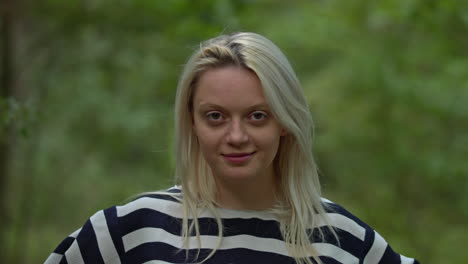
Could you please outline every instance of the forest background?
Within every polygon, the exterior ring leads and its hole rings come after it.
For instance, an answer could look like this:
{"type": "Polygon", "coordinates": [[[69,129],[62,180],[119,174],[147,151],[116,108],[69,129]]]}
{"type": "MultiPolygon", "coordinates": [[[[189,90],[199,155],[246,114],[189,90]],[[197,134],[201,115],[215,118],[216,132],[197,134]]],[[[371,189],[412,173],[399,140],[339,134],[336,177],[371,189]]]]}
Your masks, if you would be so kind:
{"type": "Polygon", "coordinates": [[[125,201],[134,194],[173,186],[173,104],[177,79],[183,64],[199,42],[224,32],[253,31],[267,36],[287,54],[303,85],[316,123],[314,153],[320,168],[325,197],[343,205],[379,231],[397,251],[426,263],[464,263],[468,258],[468,194],[468,1],[446,0],[314,0],[305,1],[261,0],[135,0],[131,1],[89,0],[3,0],[1,4],[0,185],[0,263],[42,263],[62,239],[82,225],[94,212],[125,201]]]}

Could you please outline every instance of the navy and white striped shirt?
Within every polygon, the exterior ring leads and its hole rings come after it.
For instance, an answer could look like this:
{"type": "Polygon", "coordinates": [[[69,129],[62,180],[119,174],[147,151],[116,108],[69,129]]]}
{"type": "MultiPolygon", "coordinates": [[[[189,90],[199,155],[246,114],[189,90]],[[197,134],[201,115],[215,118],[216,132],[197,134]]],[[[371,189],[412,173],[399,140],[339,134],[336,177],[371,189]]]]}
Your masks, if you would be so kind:
{"type": "MultiPolygon", "coordinates": [[[[188,259],[185,250],[178,250],[183,248],[181,235],[182,209],[181,203],[168,195],[155,194],[141,197],[123,206],[115,206],[98,212],[89,219],[82,228],[76,231],[64,240],[54,251],[45,262],[46,264],[81,263],[136,263],[155,264],[192,263],[203,260],[218,243],[218,229],[215,219],[208,213],[203,213],[199,219],[202,247],[196,260],[197,242],[195,238],[190,241],[188,259]]],[[[204,263],[295,263],[293,258],[289,256],[279,228],[279,223],[274,215],[268,212],[230,210],[226,209],[218,209],[224,225],[223,239],[219,249],[204,263]]],[[[338,205],[324,199],[329,206],[328,215],[339,236],[339,243],[329,233],[323,242],[315,240],[313,245],[324,264],[374,264],[419,263],[415,260],[395,253],[380,235],[363,222],[338,205]]],[[[313,234],[318,234],[318,228],[327,229],[320,224],[313,230],[313,234]]],[[[170,192],[181,192],[176,187],[170,192]]]]}

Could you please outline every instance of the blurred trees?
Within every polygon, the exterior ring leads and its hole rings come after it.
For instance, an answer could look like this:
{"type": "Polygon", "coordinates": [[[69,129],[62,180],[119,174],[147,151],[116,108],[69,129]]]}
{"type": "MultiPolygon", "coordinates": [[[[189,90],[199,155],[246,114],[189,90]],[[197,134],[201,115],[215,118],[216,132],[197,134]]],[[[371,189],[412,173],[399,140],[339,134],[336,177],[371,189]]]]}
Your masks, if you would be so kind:
{"type": "MultiPolygon", "coordinates": [[[[0,220],[0,244],[3,245],[9,242],[6,238],[6,236],[10,221],[8,206],[9,199],[8,194],[8,177],[13,171],[10,165],[14,159],[15,149],[19,137],[24,134],[26,128],[25,123],[29,120],[26,109],[27,105],[24,101],[27,91],[25,84],[25,71],[20,59],[24,50],[21,43],[25,36],[22,26],[23,12],[22,1],[14,1],[6,0],[0,3],[0,33],[0,99],[0,220]]],[[[0,250],[0,260],[6,258],[5,250],[0,250]]]]}
{"type": "Polygon", "coordinates": [[[397,249],[436,262],[457,263],[468,256],[454,245],[466,241],[468,212],[466,192],[468,188],[468,167],[465,162],[468,155],[468,37],[467,3],[463,4],[457,1],[380,1],[376,4],[365,1],[325,1],[315,5],[305,4],[293,11],[295,20],[286,12],[276,18],[279,24],[267,25],[264,30],[272,32],[289,54],[301,76],[317,123],[316,153],[324,177],[326,193],[340,201],[382,232],[397,249]],[[433,232],[427,232],[428,227],[438,233],[438,248],[434,247],[433,232]],[[453,261],[446,260],[448,254],[453,261]],[[386,226],[381,230],[382,222],[386,226]]]}
{"type": "MultiPolygon", "coordinates": [[[[468,255],[456,245],[467,244],[468,198],[464,195],[468,188],[467,142],[468,124],[468,5],[460,1],[384,0],[375,2],[361,0],[343,1],[215,0],[58,1],[43,0],[24,2],[20,5],[19,41],[11,46],[2,43],[1,61],[15,60],[21,77],[22,95],[20,99],[3,92],[0,101],[0,142],[15,144],[8,163],[9,171],[1,174],[8,179],[2,185],[5,205],[4,258],[0,262],[15,263],[41,262],[66,235],[80,226],[95,211],[119,203],[136,193],[169,187],[172,183],[172,107],[178,75],[192,50],[200,41],[225,32],[244,30],[264,34],[280,46],[290,59],[304,86],[316,121],[316,146],[314,151],[321,169],[325,195],[348,208],[377,229],[397,250],[426,262],[461,263],[468,255]],[[21,52],[8,52],[9,46],[21,52]]],[[[7,16],[5,3],[2,7],[2,39],[9,39],[7,16]]],[[[1,66],[3,79],[8,69],[5,62],[1,66]]],[[[2,83],[2,91],[11,86],[2,83]]]]}

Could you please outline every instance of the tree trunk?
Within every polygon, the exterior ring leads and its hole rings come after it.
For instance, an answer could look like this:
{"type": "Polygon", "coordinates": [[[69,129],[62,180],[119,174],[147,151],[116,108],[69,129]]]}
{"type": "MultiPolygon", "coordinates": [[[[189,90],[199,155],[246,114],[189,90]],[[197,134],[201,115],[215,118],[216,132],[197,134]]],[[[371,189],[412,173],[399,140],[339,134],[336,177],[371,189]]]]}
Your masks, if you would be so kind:
{"type": "MultiPolygon", "coordinates": [[[[16,63],[15,58],[17,53],[16,50],[17,15],[16,8],[18,3],[13,0],[3,0],[0,4],[1,25],[0,26],[1,64],[0,87],[0,103],[6,104],[9,100],[13,98],[18,85],[16,63]]],[[[7,205],[8,201],[8,177],[10,173],[11,156],[11,152],[13,148],[13,126],[12,122],[4,122],[5,125],[0,126],[0,207],[0,243],[2,246],[0,249],[0,263],[6,263],[7,254],[6,250],[7,248],[6,237],[5,237],[10,218],[7,205]]],[[[8,111],[8,107],[2,107],[0,114],[0,121],[6,121],[6,115],[5,110],[8,111]]]]}

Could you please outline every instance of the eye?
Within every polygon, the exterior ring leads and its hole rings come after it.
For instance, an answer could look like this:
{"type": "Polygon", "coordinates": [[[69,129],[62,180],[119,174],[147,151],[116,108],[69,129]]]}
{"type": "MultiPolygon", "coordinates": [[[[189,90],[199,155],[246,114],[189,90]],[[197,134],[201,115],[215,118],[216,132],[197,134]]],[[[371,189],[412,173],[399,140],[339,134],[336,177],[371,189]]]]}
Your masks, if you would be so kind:
{"type": "Polygon", "coordinates": [[[208,112],[206,115],[206,116],[209,121],[213,121],[217,122],[222,120],[222,118],[223,118],[221,113],[220,112],[212,111],[213,112],[208,112]]]}
{"type": "Polygon", "coordinates": [[[265,120],[268,116],[265,112],[261,111],[256,111],[252,113],[250,117],[252,119],[250,120],[257,121],[261,121],[265,120]]]}

